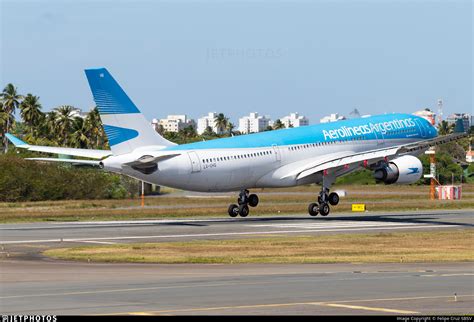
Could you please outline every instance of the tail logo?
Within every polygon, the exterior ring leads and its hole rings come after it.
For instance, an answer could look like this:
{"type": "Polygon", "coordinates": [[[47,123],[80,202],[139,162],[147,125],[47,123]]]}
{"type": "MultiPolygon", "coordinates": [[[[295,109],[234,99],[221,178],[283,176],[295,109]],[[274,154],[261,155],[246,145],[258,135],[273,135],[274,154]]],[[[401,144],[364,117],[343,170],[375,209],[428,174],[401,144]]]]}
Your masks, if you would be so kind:
{"type": "Polygon", "coordinates": [[[109,141],[109,145],[112,146],[119,144],[132,139],[138,136],[139,134],[136,130],[125,128],[108,125],[104,125],[104,130],[107,136],[109,141]]]}

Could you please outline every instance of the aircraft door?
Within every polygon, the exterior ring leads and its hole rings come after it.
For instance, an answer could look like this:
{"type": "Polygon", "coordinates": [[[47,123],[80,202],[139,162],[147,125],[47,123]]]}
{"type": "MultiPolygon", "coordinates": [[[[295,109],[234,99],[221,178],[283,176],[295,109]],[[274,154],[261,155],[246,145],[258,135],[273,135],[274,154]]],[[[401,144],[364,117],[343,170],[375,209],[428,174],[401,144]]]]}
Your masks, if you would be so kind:
{"type": "Polygon", "coordinates": [[[377,142],[377,146],[383,145],[384,143],[384,139],[383,134],[382,132],[374,131],[373,133],[375,134],[376,142],[377,142]]]}
{"type": "Polygon", "coordinates": [[[281,161],[281,154],[279,149],[277,145],[273,144],[272,146],[273,150],[273,153],[275,153],[276,159],[276,161],[281,161]]]}
{"type": "Polygon", "coordinates": [[[422,124],[421,124],[420,120],[416,119],[415,118],[415,123],[416,123],[420,131],[422,138],[426,138],[426,130],[422,124]]]}
{"type": "Polygon", "coordinates": [[[190,151],[192,152],[188,152],[188,156],[190,160],[191,163],[192,173],[198,172],[202,171],[201,170],[200,160],[199,157],[195,151],[190,151]]]}

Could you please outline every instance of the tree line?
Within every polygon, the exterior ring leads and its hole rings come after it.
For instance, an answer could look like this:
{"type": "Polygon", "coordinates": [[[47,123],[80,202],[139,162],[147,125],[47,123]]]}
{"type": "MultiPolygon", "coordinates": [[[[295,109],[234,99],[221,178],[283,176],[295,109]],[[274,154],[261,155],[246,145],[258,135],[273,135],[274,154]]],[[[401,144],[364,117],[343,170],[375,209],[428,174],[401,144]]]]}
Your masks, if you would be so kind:
{"type": "Polygon", "coordinates": [[[0,133],[2,136],[2,148],[4,153],[8,152],[8,141],[5,134],[12,132],[22,134],[24,139],[31,144],[41,145],[62,146],[77,148],[104,149],[108,149],[108,142],[102,126],[97,108],[93,108],[84,118],[77,115],[77,109],[70,105],[64,105],[56,107],[49,112],[43,112],[39,97],[30,93],[24,95],[20,94],[15,86],[11,83],[6,85],[0,95],[0,133]],[[20,112],[22,122],[17,122],[15,118],[16,111],[20,112]]]}

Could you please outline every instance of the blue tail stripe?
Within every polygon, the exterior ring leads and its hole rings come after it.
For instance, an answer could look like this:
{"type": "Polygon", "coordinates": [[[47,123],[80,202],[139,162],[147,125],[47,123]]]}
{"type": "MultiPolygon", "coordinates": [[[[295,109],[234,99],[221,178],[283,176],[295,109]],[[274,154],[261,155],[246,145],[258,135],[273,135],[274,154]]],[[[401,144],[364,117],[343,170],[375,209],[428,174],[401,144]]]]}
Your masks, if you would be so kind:
{"type": "Polygon", "coordinates": [[[139,134],[136,130],[125,128],[117,127],[109,125],[104,125],[104,130],[106,134],[109,141],[109,145],[112,146],[116,145],[134,138],[138,136],[139,134]]]}
{"type": "Polygon", "coordinates": [[[120,86],[105,68],[101,68],[99,69],[89,69],[85,70],[88,81],[93,94],[94,99],[101,114],[120,114],[141,113],[120,86]]]}

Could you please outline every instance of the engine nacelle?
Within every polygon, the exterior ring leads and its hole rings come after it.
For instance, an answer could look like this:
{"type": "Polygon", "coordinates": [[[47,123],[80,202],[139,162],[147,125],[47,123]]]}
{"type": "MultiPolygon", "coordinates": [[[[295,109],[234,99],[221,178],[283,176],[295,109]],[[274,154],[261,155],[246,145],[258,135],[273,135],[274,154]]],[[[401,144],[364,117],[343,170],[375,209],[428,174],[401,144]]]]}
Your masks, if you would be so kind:
{"type": "Polygon", "coordinates": [[[413,156],[407,155],[391,160],[386,166],[379,168],[374,171],[374,177],[377,181],[381,181],[387,184],[409,184],[413,183],[417,181],[421,178],[423,171],[422,163],[419,159],[413,156]]]}

